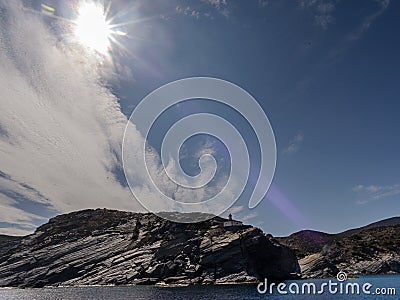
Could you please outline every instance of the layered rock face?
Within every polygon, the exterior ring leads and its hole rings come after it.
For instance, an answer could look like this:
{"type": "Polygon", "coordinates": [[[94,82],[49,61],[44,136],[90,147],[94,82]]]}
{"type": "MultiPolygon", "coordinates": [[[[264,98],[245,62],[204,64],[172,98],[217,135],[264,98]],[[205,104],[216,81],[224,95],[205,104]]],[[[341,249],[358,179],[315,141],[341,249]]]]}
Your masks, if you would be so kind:
{"type": "Polygon", "coordinates": [[[22,238],[23,237],[10,236],[4,235],[0,235],[0,257],[12,248],[18,244],[22,238]]]}
{"type": "Polygon", "coordinates": [[[55,217],[46,224],[38,228],[34,234],[23,238],[0,254],[0,286],[37,287],[67,285],[124,284],[199,284],[237,282],[250,282],[265,279],[287,279],[300,271],[296,256],[288,247],[280,245],[275,239],[266,236],[260,229],[249,226],[227,229],[220,224],[225,220],[217,217],[211,220],[193,224],[174,223],[160,218],[155,215],[106,210],[86,210],[55,217]]]}

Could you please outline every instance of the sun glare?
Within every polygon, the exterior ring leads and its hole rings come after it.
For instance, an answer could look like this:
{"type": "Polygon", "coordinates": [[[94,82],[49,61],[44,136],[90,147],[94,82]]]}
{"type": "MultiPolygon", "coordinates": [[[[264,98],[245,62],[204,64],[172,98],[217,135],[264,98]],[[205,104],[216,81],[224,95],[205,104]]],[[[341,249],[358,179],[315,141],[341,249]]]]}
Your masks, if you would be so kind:
{"type": "Polygon", "coordinates": [[[102,54],[106,54],[110,47],[110,40],[112,36],[113,32],[110,24],[105,13],[104,8],[101,4],[97,4],[93,2],[83,2],[78,11],[78,16],[74,23],[74,32],[76,36],[82,44],[102,54]]]}

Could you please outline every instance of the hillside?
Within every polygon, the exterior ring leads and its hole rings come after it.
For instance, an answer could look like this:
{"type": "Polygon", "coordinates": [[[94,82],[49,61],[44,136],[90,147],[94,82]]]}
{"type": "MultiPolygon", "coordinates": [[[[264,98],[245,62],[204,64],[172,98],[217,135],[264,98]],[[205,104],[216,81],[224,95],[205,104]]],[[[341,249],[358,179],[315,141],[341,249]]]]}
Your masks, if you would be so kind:
{"type": "Polygon", "coordinates": [[[289,247],[294,250],[298,258],[302,258],[308,255],[315,253],[320,252],[323,246],[329,243],[334,239],[334,235],[329,234],[317,231],[309,230],[304,230],[294,233],[287,237],[281,237],[275,238],[281,243],[289,247]]]}
{"type": "Polygon", "coordinates": [[[364,230],[376,228],[381,227],[391,226],[400,225],[400,217],[394,217],[390,218],[378,221],[359,228],[352,229],[342,232],[337,235],[341,236],[348,236],[359,232],[364,230]]]}
{"type": "Polygon", "coordinates": [[[298,257],[301,269],[302,277],[334,277],[340,270],[352,275],[367,274],[381,274],[400,273],[400,218],[396,217],[370,224],[366,226],[350,230],[337,234],[327,234],[322,232],[310,231],[301,231],[284,238],[278,238],[279,242],[293,249],[298,257]]]}

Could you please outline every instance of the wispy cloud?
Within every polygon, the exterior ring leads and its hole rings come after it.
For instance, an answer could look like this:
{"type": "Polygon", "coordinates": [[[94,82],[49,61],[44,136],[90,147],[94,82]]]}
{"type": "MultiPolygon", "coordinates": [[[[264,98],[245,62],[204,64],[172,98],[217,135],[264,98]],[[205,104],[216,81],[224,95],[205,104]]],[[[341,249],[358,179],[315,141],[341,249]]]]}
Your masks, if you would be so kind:
{"type": "MultiPolygon", "coordinates": [[[[368,31],[371,27],[385,12],[390,6],[390,0],[374,0],[375,6],[372,12],[368,13],[364,13],[361,22],[358,22],[356,26],[348,29],[347,31],[335,44],[320,61],[320,63],[316,65],[308,71],[308,75],[306,75],[298,82],[298,89],[304,89],[309,87],[311,83],[315,81],[316,77],[313,75],[320,73],[327,67],[338,62],[351,47],[357,43],[368,31]]],[[[302,0],[299,5],[303,8],[315,7],[320,0],[302,0]]]]}
{"type": "Polygon", "coordinates": [[[187,5],[183,4],[176,6],[175,11],[179,14],[185,15],[193,18],[198,19],[203,18],[214,19],[215,12],[222,15],[226,18],[229,18],[231,12],[228,8],[228,4],[226,0],[202,0],[198,2],[200,2],[204,5],[198,5],[194,7],[187,5]]]}
{"type": "Polygon", "coordinates": [[[0,228],[0,234],[3,234],[13,236],[24,236],[28,235],[32,233],[32,229],[24,229],[12,227],[8,227],[6,228],[0,228]]]}
{"type": "Polygon", "coordinates": [[[357,200],[356,204],[364,204],[372,201],[375,200],[392,197],[397,195],[400,194],[400,184],[395,184],[393,185],[387,185],[383,186],[379,185],[357,185],[352,188],[352,190],[360,195],[360,196],[364,198],[361,200],[357,200]]]}
{"type": "Polygon", "coordinates": [[[179,14],[183,14],[194,18],[197,19],[199,19],[200,15],[200,12],[194,9],[189,6],[183,7],[178,5],[175,9],[179,14]]]}
{"type": "Polygon", "coordinates": [[[258,215],[258,213],[256,212],[253,212],[246,214],[240,219],[244,222],[248,222],[253,219],[257,217],[258,215]]]}
{"type": "Polygon", "coordinates": [[[220,9],[227,5],[227,1],[225,0],[202,0],[202,1],[210,4],[214,6],[218,9],[220,9]]]}
{"type": "Polygon", "coordinates": [[[363,37],[372,25],[388,8],[390,4],[390,0],[374,0],[377,6],[376,10],[372,13],[364,17],[364,18],[360,25],[351,31],[346,35],[344,37],[341,43],[329,53],[329,60],[334,61],[338,60],[348,48],[363,37]]]}
{"type": "Polygon", "coordinates": [[[237,214],[243,211],[244,209],[245,211],[245,207],[242,205],[236,205],[238,206],[233,206],[226,211],[226,214],[233,214],[231,215],[237,214]]]}
{"type": "Polygon", "coordinates": [[[127,188],[119,183],[114,171],[120,168],[120,151],[123,132],[127,120],[120,110],[118,100],[109,90],[102,85],[100,75],[104,70],[92,59],[80,51],[72,49],[58,41],[37,16],[21,9],[17,2],[1,3],[2,17],[0,31],[0,83],[2,112],[0,116],[0,169],[2,173],[0,180],[0,222],[15,225],[11,232],[16,232],[15,226],[33,227],[44,218],[39,211],[32,212],[34,207],[48,208],[56,212],[64,212],[91,207],[106,207],[133,210],[141,209],[127,188]]]}
{"type": "Polygon", "coordinates": [[[258,0],[258,3],[260,7],[264,8],[268,6],[269,2],[269,0],[258,0]]]}
{"type": "Polygon", "coordinates": [[[336,9],[335,4],[333,1],[320,0],[301,0],[300,2],[300,6],[304,9],[311,11],[314,16],[314,19],[317,25],[318,25],[324,29],[327,29],[330,24],[334,21],[333,13],[336,9]]]}
{"type": "Polygon", "coordinates": [[[219,13],[223,15],[225,18],[229,18],[229,17],[231,13],[230,8],[229,10],[227,0],[200,0],[203,2],[211,5],[215,7],[219,13]]]}
{"type": "MultiPolygon", "coordinates": [[[[21,9],[17,1],[0,2],[2,14],[0,21],[0,89],[1,93],[0,138],[0,232],[12,234],[30,232],[52,214],[63,213],[81,209],[102,207],[136,211],[145,211],[134,198],[126,184],[116,174],[121,172],[121,144],[127,118],[121,111],[118,98],[103,84],[105,67],[77,46],[56,37],[37,15],[21,9]]],[[[162,172],[158,153],[150,148],[148,166],[155,175],[154,179],[161,188],[177,198],[195,200],[209,198],[224,187],[227,179],[223,177],[217,179],[211,187],[205,187],[197,191],[178,187],[162,172]]],[[[154,199],[155,195],[149,191],[147,179],[143,174],[145,170],[138,170],[136,161],[132,161],[129,172],[134,174],[135,184],[141,188],[149,199],[154,199]]],[[[145,139],[136,129],[130,131],[133,151],[141,149],[145,139]]],[[[228,199],[230,191],[226,191],[228,199]]]]}
{"type": "Polygon", "coordinates": [[[288,155],[298,152],[304,140],[304,136],[302,133],[298,133],[297,135],[290,140],[288,144],[283,150],[283,154],[288,155]]]}
{"type": "Polygon", "coordinates": [[[378,6],[378,10],[371,14],[365,17],[365,18],[361,25],[348,35],[347,39],[350,41],[360,39],[376,19],[380,17],[387,9],[389,7],[390,1],[391,0],[375,0],[378,6]]]}

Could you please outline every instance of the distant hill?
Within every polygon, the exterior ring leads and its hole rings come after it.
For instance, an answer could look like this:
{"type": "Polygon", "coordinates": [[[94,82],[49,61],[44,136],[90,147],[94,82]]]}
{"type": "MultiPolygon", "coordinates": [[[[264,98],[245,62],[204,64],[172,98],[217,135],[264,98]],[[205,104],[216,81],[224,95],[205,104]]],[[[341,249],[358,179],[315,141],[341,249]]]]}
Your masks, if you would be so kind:
{"type": "Polygon", "coordinates": [[[295,250],[296,254],[298,258],[303,258],[304,256],[319,252],[321,251],[323,246],[332,242],[357,233],[366,230],[380,227],[400,225],[400,217],[394,217],[378,221],[359,228],[351,229],[340,233],[334,234],[330,234],[318,231],[308,230],[303,230],[292,234],[286,237],[277,237],[276,239],[281,243],[295,250]]]}
{"type": "Polygon", "coordinates": [[[336,234],[329,234],[317,231],[305,230],[295,233],[287,237],[276,238],[282,244],[288,246],[294,250],[299,261],[303,277],[334,277],[340,270],[352,275],[367,274],[377,274],[400,273],[400,217],[395,217],[383,220],[358,228],[349,230],[336,234]]]}
{"type": "Polygon", "coordinates": [[[340,235],[336,236],[334,240],[323,247],[321,251],[307,256],[299,260],[303,277],[334,277],[339,271],[343,271],[350,275],[366,275],[385,274],[400,273],[400,225],[387,226],[375,227],[359,231],[352,234],[340,235]]]}
{"type": "Polygon", "coordinates": [[[294,233],[287,237],[278,237],[276,238],[280,243],[289,247],[294,250],[298,258],[303,258],[304,256],[319,252],[323,246],[329,243],[334,239],[335,235],[329,234],[322,232],[310,230],[303,230],[298,232],[294,233]]]}
{"type": "Polygon", "coordinates": [[[380,227],[391,226],[400,225],[400,217],[394,217],[390,218],[378,221],[362,227],[348,230],[338,234],[336,235],[342,236],[346,236],[365,230],[380,227]]]}

